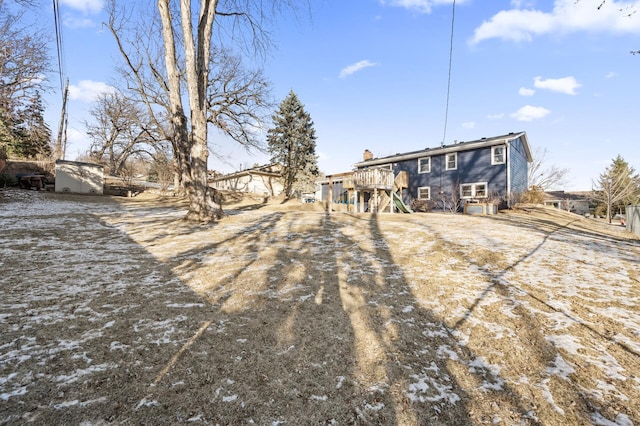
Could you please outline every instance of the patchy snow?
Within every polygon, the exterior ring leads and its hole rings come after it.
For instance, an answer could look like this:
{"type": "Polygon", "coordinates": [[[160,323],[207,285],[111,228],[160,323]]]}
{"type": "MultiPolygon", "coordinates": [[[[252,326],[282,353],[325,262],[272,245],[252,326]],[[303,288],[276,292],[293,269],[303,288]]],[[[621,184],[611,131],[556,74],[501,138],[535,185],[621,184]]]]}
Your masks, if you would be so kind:
{"type": "Polygon", "coordinates": [[[622,426],[640,424],[638,366],[640,362],[640,245],[639,240],[593,230],[576,231],[565,225],[513,216],[482,217],[438,214],[369,217],[310,212],[236,211],[218,225],[206,226],[181,223],[181,209],[137,203],[86,202],[17,191],[0,201],[0,224],[10,239],[0,239],[0,256],[13,262],[3,273],[0,303],[0,400],[8,404],[0,423],[33,418],[52,422],[63,412],[87,424],[100,424],[103,411],[120,420],[139,411],[189,422],[234,423],[229,416],[243,416],[244,423],[291,424],[293,419],[280,411],[289,404],[312,404],[327,424],[340,424],[335,415],[337,407],[368,424],[383,419],[410,424],[411,416],[456,414],[460,420],[518,424],[525,421],[622,426]],[[197,406],[180,407],[186,397],[197,406]],[[73,247],[65,242],[73,235],[73,247]]]}

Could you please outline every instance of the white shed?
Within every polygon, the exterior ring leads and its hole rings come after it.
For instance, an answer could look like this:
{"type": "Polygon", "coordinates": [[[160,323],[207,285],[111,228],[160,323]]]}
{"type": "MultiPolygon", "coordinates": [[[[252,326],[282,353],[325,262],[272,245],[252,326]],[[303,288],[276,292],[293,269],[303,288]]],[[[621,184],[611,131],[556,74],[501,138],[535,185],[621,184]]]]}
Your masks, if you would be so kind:
{"type": "Polygon", "coordinates": [[[80,162],[61,160],[57,160],[55,166],[55,192],[61,192],[82,193],[87,194],[102,195],[104,191],[104,169],[102,165],[91,163],[80,162]]]}

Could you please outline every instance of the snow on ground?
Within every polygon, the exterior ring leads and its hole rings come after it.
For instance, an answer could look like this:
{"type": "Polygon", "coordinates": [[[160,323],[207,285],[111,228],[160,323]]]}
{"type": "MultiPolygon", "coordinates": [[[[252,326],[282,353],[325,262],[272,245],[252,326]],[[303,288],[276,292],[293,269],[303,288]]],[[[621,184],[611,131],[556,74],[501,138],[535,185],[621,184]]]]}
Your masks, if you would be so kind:
{"type": "Polygon", "coordinates": [[[137,421],[155,415],[159,422],[294,424],[305,412],[304,423],[494,424],[570,424],[623,425],[640,424],[640,265],[640,242],[626,234],[598,228],[575,216],[542,217],[524,213],[483,217],[441,214],[387,215],[371,216],[263,209],[231,211],[221,223],[206,226],[180,222],[185,210],[155,202],[101,202],[18,191],[0,200],[2,277],[0,361],[0,423],[27,421],[137,421]]]}

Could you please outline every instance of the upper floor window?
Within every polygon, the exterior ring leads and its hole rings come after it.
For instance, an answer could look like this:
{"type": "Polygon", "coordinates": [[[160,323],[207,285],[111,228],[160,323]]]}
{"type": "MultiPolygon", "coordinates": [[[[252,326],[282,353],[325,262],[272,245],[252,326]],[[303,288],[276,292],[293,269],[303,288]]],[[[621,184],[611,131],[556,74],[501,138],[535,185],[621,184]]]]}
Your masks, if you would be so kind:
{"type": "Polygon", "coordinates": [[[419,187],[418,190],[418,199],[425,200],[430,200],[430,187],[419,187]]]}
{"type": "Polygon", "coordinates": [[[448,170],[456,170],[457,168],[457,153],[449,153],[451,154],[446,154],[445,161],[445,169],[448,170]]]}
{"type": "Polygon", "coordinates": [[[426,158],[422,158],[418,159],[418,172],[421,173],[430,173],[431,157],[424,157],[426,158]]]}
{"type": "Polygon", "coordinates": [[[505,146],[501,145],[500,146],[496,146],[492,147],[491,153],[492,157],[491,162],[492,165],[500,164],[504,164],[505,163],[506,155],[506,151],[505,146]]]}

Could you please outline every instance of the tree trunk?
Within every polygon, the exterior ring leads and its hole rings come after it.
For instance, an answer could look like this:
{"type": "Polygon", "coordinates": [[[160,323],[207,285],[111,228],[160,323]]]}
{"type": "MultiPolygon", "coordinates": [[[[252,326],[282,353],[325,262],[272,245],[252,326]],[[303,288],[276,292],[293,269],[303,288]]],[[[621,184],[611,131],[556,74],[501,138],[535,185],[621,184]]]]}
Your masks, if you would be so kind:
{"type": "Polygon", "coordinates": [[[181,98],[180,79],[177,68],[177,59],[175,47],[175,36],[173,31],[169,0],[158,0],[158,7],[162,21],[165,50],[165,60],[168,78],[173,129],[177,138],[178,158],[182,180],[189,199],[189,210],[185,219],[196,221],[209,221],[220,217],[222,213],[220,207],[213,201],[213,191],[208,187],[207,172],[208,149],[207,148],[206,91],[211,33],[217,0],[202,0],[198,23],[197,38],[194,42],[190,0],[181,0],[180,5],[185,58],[185,66],[187,81],[187,89],[191,118],[190,133],[181,98]]]}

